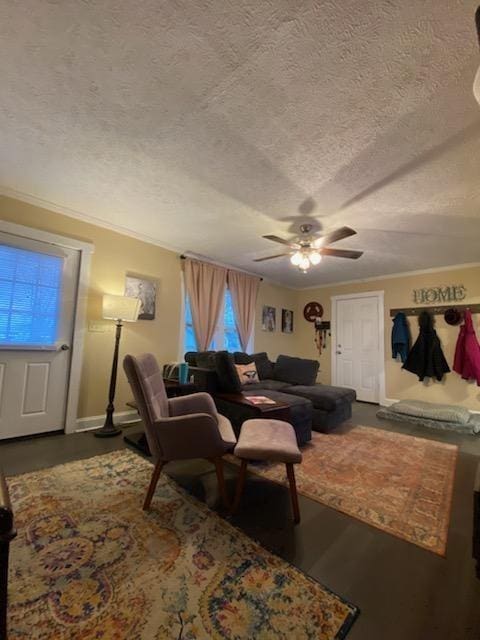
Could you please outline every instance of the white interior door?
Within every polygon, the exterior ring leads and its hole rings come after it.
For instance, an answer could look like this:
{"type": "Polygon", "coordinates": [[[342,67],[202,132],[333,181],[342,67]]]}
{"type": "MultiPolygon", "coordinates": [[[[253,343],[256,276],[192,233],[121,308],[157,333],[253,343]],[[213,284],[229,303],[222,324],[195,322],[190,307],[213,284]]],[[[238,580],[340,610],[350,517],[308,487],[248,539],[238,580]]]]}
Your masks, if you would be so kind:
{"type": "Polygon", "coordinates": [[[80,252],[74,249],[66,249],[47,243],[23,238],[5,233],[0,233],[0,439],[22,436],[64,429],[71,356],[71,351],[80,259],[80,252]]]}
{"type": "Polygon", "coordinates": [[[370,402],[379,402],[379,390],[380,360],[379,355],[380,341],[384,337],[379,335],[379,298],[375,295],[362,297],[341,299],[336,299],[335,328],[334,335],[335,339],[334,350],[335,364],[334,368],[335,374],[334,384],[355,389],[359,400],[370,402]]]}

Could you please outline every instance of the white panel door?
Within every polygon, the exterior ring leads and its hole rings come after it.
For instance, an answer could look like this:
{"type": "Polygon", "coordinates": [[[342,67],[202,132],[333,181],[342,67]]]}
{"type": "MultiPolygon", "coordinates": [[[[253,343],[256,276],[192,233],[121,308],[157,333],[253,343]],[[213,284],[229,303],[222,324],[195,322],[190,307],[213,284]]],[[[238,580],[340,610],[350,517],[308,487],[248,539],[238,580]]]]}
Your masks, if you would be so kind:
{"type": "Polygon", "coordinates": [[[377,296],[340,299],[335,301],[336,306],[335,349],[335,377],[334,384],[355,389],[359,400],[370,402],[379,402],[379,341],[384,338],[379,335],[379,313],[378,306],[379,302],[377,296]]]}
{"type": "Polygon", "coordinates": [[[73,249],[65,249],[43,242],[21,238],[5,233],[0,233],[0,439],[22,436],[64,429],[69,378],[74,318],[77,293],[80,252],[73,249]]]}

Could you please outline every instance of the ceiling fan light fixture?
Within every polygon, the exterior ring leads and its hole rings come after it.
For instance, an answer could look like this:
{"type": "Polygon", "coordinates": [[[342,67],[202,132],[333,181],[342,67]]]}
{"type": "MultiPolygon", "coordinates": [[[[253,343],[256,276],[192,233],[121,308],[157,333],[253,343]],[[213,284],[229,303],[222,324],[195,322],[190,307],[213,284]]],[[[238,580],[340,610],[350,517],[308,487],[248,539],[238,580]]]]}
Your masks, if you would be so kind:
{"type": "Polygon", "coordinates": [[[299,265],[300,269],[303,271],[305,271],[309,269],[310,265],[310,261],[308,256],[306,255],[304,255],[299,265]]]}
{"type": "Polygon", "coordinates": [[[317,265],[321,262],[322,258],[321,254],[317,251],[312,251],[309,255],[309,259],[312,265],[317,265]]]}
{"type": "Polygon", "coordinates": [[[298,251],[291,256],[290,260],[293,266],[299,266],[302,261],[303,257],[302,253],[298,251]]]}

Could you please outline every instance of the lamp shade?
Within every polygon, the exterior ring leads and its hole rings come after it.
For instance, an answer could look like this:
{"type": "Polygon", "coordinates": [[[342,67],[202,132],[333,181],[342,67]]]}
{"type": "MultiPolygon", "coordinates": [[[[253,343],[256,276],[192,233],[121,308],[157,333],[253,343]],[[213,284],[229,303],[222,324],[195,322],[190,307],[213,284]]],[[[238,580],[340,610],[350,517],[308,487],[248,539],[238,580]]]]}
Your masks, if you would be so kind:
{"type": "Polygon", "coordinates": [[[137,320],[141,304],[140,300],[136,298],[116,295],[105,294],[103,297],[102,308],[102,314],[104,319],[122,320],[128,322],[134,322],[137,320]]]}

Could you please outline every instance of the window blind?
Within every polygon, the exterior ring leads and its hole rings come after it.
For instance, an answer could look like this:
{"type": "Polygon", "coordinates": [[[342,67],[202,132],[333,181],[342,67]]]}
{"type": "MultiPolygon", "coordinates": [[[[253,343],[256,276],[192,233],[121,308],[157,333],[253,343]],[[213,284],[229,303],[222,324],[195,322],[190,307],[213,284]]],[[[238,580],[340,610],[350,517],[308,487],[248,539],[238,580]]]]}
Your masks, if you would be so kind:
{"type": "Polygon", "coordinates": [[[6,245],[0,245],[0,346],[53,346],[57,339],[60,311],[63,260],[61,257],[39,253],[6,245]]]}

